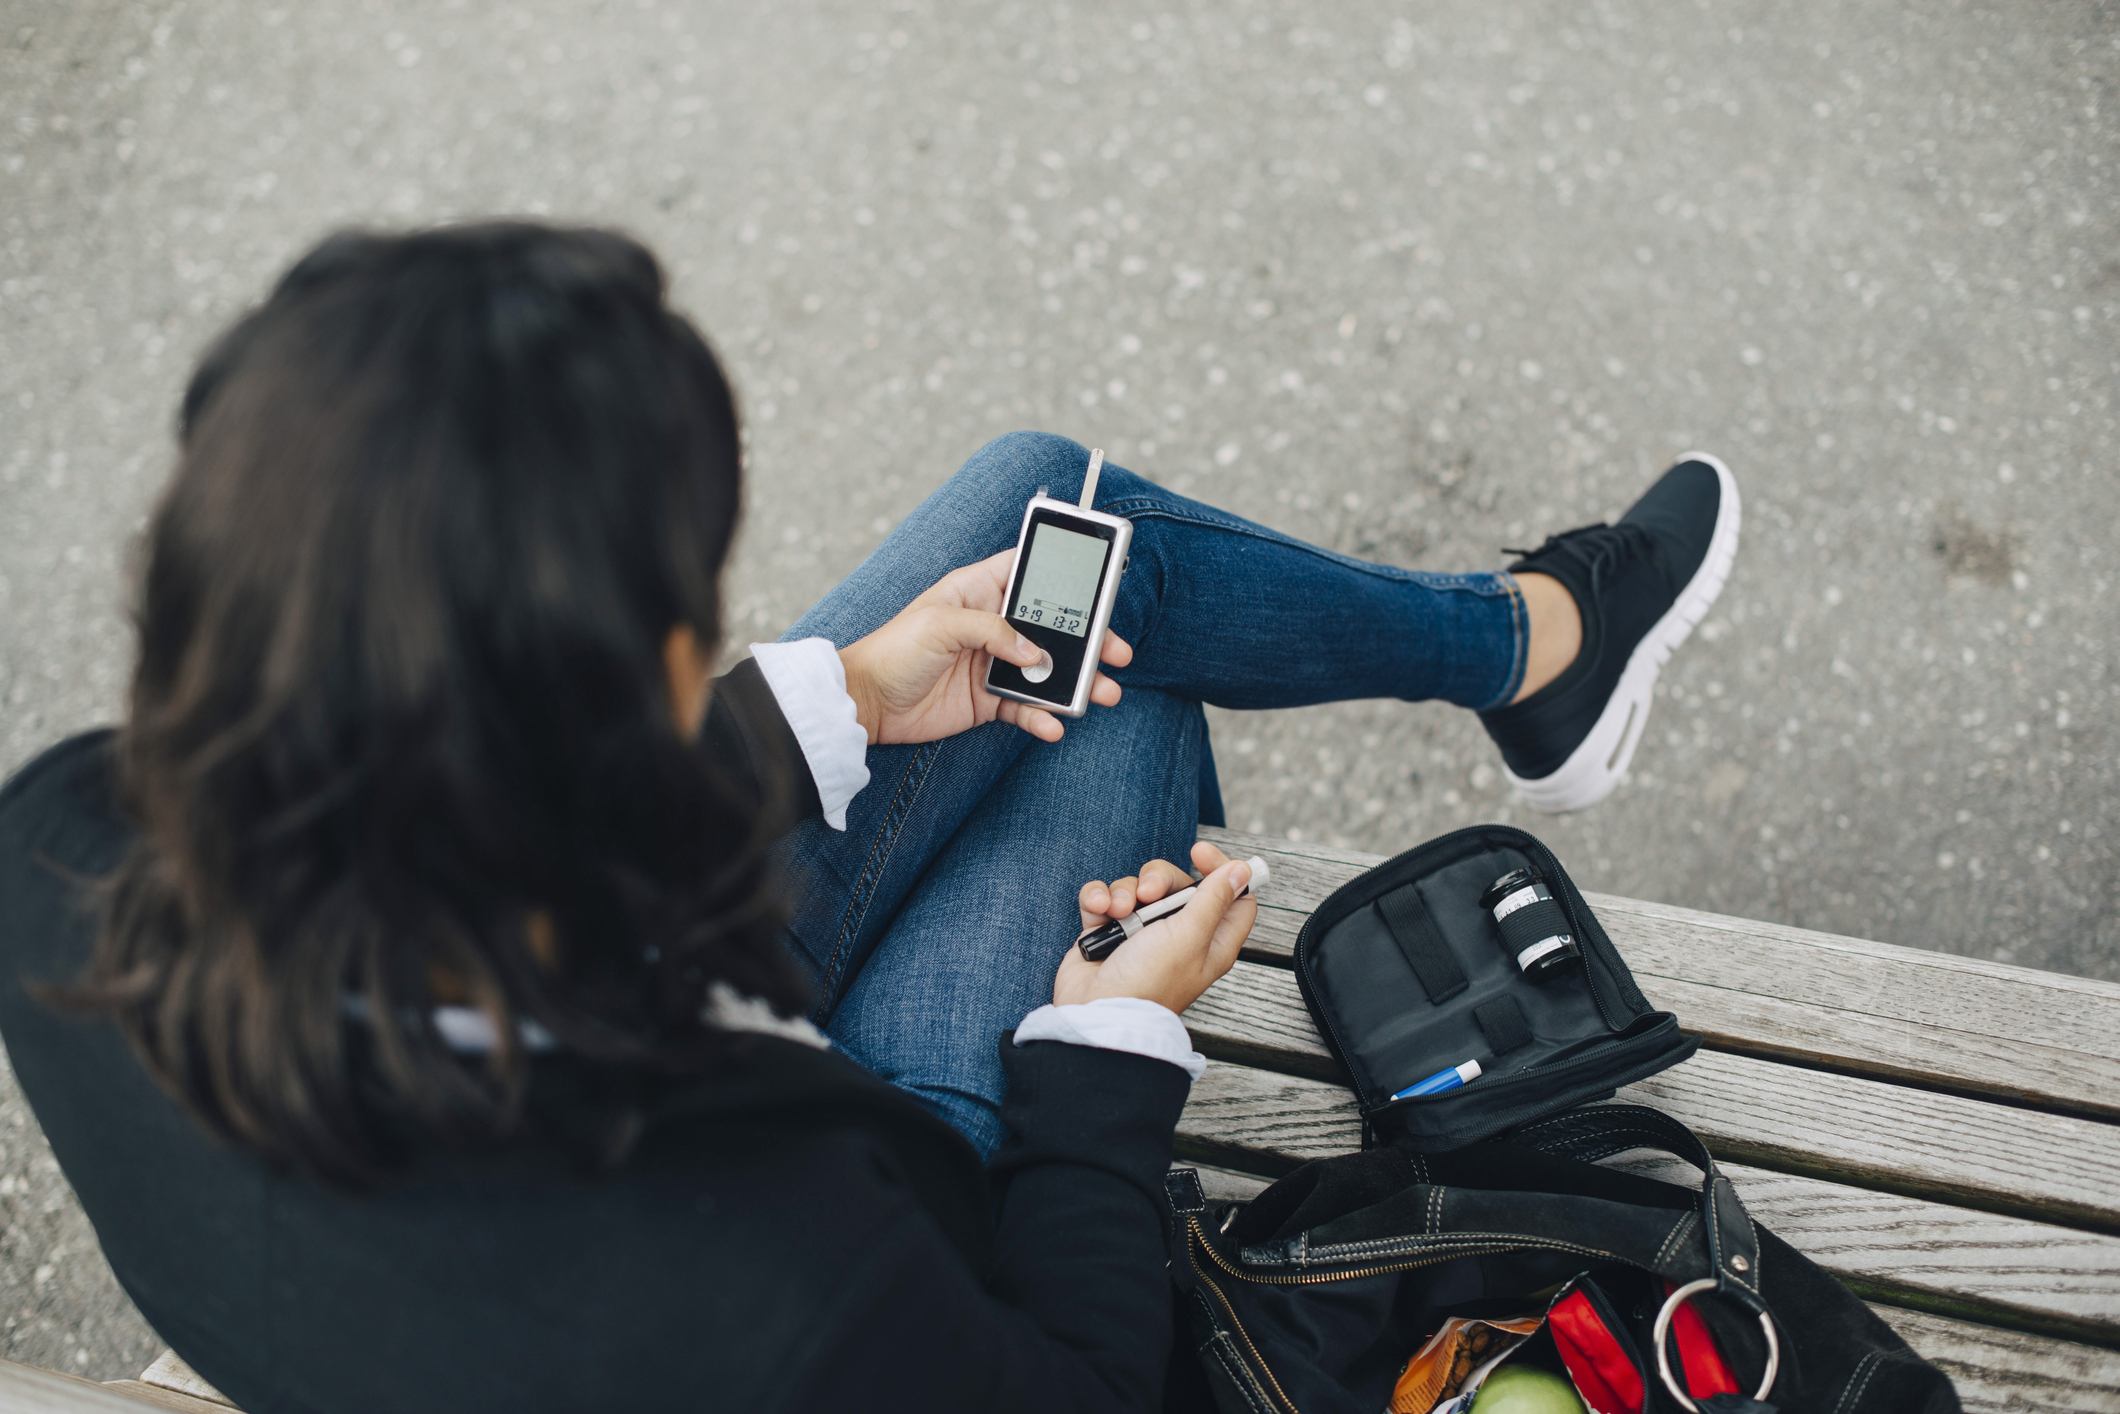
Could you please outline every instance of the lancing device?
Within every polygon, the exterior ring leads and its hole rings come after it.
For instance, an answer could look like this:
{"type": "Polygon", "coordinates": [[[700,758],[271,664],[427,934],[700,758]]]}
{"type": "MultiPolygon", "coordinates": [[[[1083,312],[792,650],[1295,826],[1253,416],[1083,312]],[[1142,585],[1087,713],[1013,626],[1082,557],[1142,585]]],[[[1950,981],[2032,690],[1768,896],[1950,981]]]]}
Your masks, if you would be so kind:
{"type": "Polygon", "coordinates": [[[1469,1060],[1456,1066],[1439,1072],[1399,1091],[1389,1097],[1391,1101],[1412,1097],[1442,1093],[1460,1088],[1483,1073],[1477,1060],[1469,1060]]]}
{"type": "MultiPolygon", "coordinates": [[[[1121,944],[1150,924],[1183,908],[1197,892],[1196,884],[1141,907],[1125,918],[1113,920],[1084,931],[1078,938],[1077,944],[1086,960],[1099,963],[1121,944]]],[[[1267,881],[1270,871],[1263,858],[1254,857],[1246,861],[1251,872],[1250,882],[1236,897],[1242,898],[1267,881]]]]}

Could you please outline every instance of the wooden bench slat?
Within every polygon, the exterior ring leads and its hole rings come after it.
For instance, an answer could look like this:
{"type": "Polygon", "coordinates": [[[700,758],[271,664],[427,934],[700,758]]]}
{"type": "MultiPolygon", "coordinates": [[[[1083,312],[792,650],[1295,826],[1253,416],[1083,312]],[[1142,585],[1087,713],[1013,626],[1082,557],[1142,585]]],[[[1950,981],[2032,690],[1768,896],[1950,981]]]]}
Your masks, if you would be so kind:
{"type": "Polygon", "coordinates": [[[2120,1414],[2120,1352],[2012,1332],[1884,1305],[1871,1306],[1915,1351],[1939,1366],[1951,1378],[1967,1414],[2120,1414]]]}
{"type": "Polygon", "coordinates": [[[139,1377],[139,1382],[229,1408],[235,1407],[224,1396],[189,1367],[173,1349],[165,1349],[139,1377]]]}
{"type": "MultiPolygon", "coordinates": [[[[1662,976],[1636,974],[1651,1003],[1678,1016],[1684,1029],[1701,1036],[1706,1048],[1829,1069],[1890,1082],[2048,1110],[2109,1123],[2120,1116],[2111,1103],[2082,1094],[2077,1081],[2067,1078],[2072,1062],[2067,1053],[2034,1042],[1928,1030],[1918,1026],[1662,976]],[[1986,1070],[1974,1076],[1984,1054],[1986,1070]]],[[[2093,1057],[2081,1061],[2091,1072],[2119,1069],[2093,1057]]]]}
{"type": "MultiPolygon", "coordinates": [[[[1259,915],[1240,955],[1248,960],[1286,967],[1291,966],[1298,934],[1310,910],[1285,907],[1261,900],[1259,915]]],[[[1280,860],[1270,860],[1275,872],[1273,887],[1279,884],[1280,860]]]]}
{"type": "Polygon", "coordinates": [[[1203,1076],[1193,1084],[1176,1132],[1175,1150],[1180,1158],[1277,1177],[1302,1163],[1360,1148],[1360,1115],[1350,1091],[1330,1083],[1227,1063],[1210,1065],[1203,1076]]]}
{"type": "Polygon", "coordinates": [[[1291,971],[1240,960],[1181,1015],[1196,1048],[1214,1059],[1290,1073],[1343,1085],[1349,1083],[1318,1032],[1291,971]]]}
{"type": "MultiPolygon", "coordinates": [[[[1945,1316],[1994,1323],[2065,1339],[2120,1345],[2120,1237],[2081,1231],[1732,1163],[1722,1165],[1754,1217],[1861,1295],[1945,1316]]],[[[1614,1165],[1676,1184],[1698,1186],[1698,1173],[1678,1160],[1646,1159],[1614,1165]]]]}
{"type": "MultiPolygon", "coordinates": [[[[1757,1217],[1833,1271],[1907,1304],[1947,1309],[2027,1328],[2120,1342],[2120,1239],[1895,1193],[1884,1193],[1739,1163],[1728,1165],[1762,1184],[1757,1217]]],[[[1183,1159],[1263,1174],[1281,1174],[1305,1161],[1351,1151],[1359,1146],[1359,1116],[1350,1093],[1338,1085],[1227,1064],[1213,1066],[1195,1085],[1178,1130],[1178,1153],[1183,1159]]]]}
{"type": "Polygon", "coordinates": [[[108,1385],[0,1359],[0,1409],[10,1414],[144,1414],[156,1407],[182,1410],[189,1414],[227,1414],[226,1408],[172,1392],[129,1381],[108,1385]]]}
{"type": "MultiPolygon", "coordinates": [[[[1620,1097],[1655,1106],[1688,1123],[1721,1158],[2092,1230],[2120,1233],[2120,1127],[1827,1072],[1803,1070],[1754,1057],[1704,1051],[1680,1066],[1620,1091],[1620,1097]]],[[[1304,1006],[1292,973],[1241,961],[1183,1017],[1197,1047],[1209,1056],[1326,1083],[1334,1095],[1331,1113],[1312,1113],[1334,1135],[1327,1150],[1301,1149],[1305,1157],[1354,1148],[1359,1127],[1352,1099],[1334,1080],[1336,1069],[1304,1006]]],[[[1213,1087],[1218,1066],[1201,1083],[1213,1087]]]]}
{"type": "Polygon", "coordinates": [[[233,1407],[224,1401],[204,1399],[154,1383],[136,1380],[107,1382],[102,1388],[123,1392],[144,1404],[191,1414],[228,1414],[233,1407]]]}
{"type": "MultiPolygon", "coordinates": [[[[1961,1094],[1984,1096],[2106,1120],[2120,1120],[2120,985],[1597,894],[1588,898],[1649,998],[1716,1049],[1777,1058],[1961,1094]]],[[[1229,850],[1263,854],[1275,870],[1245,957],[1285,966],[1304,918],[1328,893],[1381,858],[1210,829],[1200,832],[1229,850]]]]}
{"type": "Polygon", "coordinates": [[[2072,1117],[2024,1110],[1953,1095],[1913,1090],[1849,1076],[1800,1070],[1751,1057],[1703,1051],[1682,1066],[1621,1089],[1618,1098],[1647,1104],[1671,1114],[1701,1134],[1718,1157],[1867,1187],[2101,1232],[2120,1232],[2120,1128],[2072,1117]]]}
{"type": "Polygon", "coordinates": [[[1282,837],[1261,835],[1225,827],[1200,826],[1197,837],[1216,843],[1231,858],[1243,858],[1255,854],[1266,855],[1274,865],[1276,887],[1284,881],[1278,871],[1284,858],[1293,870],[1287,882],[1294,886],[1299,879],[1312,881],[1299,886],[1309,891],[1309,902],[1303,905],[1306,911],[1344,880],[1390,856],[1282,837]],[[1336,874],[1320,873],[1319,866],[1343,870],[1336,874]],[[1338,881],[1321,884],[1314,882],[1327,879],[1338,881]]]}
{"type": "Polygon", "coordinates": [[[1854,1072],[2056,1109],[2106,1120],[2120,1119],[2120,986],[1606,896],[1589,897],[1650,999],[1719,1048],[1825,1064],[1854,1072]]]}

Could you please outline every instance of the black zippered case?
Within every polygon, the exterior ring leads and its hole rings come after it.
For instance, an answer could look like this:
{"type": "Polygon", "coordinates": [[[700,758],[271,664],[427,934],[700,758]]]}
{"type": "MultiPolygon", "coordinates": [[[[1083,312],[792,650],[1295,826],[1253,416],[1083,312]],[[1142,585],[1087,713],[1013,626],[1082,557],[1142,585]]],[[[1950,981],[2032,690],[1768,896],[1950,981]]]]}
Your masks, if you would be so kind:
{"type": "Polygon", "coordinates": [[[1534,836],[1507,825],[1481,825],[1450,833],[1406,852],[1342,885],[1313,912],[1298,936],[1294,965],[1304,999],[1326,1043],[1352,1079],[1364,1121],[1364,1143],[1402,1144],[1429,1153],[1447,1152],[1612,1095],[1617,1088],[1680,1063],[1696,1051],[1699,1039],[1681,1032],[1675,1015],[1653,1009],[1575,885],[1549,849],[1534,836]],[[1480,897],[1501,875],[1528,866],[1540,873],[1582,954],[1582,962],[1542,985],[1526,980],[1480,897]],[[1482,1074],[1460,1089],[1393,1102],[1392,1094],[1468,1060],[1478,1060],[1482,1074]]]}

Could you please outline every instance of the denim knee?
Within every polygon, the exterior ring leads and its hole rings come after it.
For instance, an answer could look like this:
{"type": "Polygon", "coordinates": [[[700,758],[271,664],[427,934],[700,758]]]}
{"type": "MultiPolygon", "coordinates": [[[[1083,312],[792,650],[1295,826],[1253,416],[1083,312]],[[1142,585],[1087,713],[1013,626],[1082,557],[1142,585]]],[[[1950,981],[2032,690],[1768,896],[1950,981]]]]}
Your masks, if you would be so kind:
{"type": "Polygon", "coordinates": [[[1042,485],[1057,499],[1075,501],[1087,470],[1089,449],[1059,434],[1017,430],[988,442],[970,457],[947,487],[953,497],[967,495],[990,497],[1012,508],[1011,517],[1020,517],[1022,507],[1042,485]]]}

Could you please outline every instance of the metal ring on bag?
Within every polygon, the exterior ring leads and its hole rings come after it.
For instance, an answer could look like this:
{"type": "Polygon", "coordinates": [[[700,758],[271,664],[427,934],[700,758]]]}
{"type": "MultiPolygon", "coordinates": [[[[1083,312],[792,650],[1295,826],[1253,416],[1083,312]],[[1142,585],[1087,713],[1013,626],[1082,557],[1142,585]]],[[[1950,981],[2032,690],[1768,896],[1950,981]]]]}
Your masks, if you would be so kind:
{"type": "MultiPolygon", "coordinates": [[[[1700,1408],[1677,1383],[1670,1368],[1667,1341],[1670,1324],[1679,1306],[1691,1296],[1717,1287],[1720,1283],[1712,1277],[1693,1281],[1679,1287],[1669,1295],[1659,1312],[1654,1325],[1653,1336],[1659,1373],[1668,1390],[1690,1414],[1700,1414],[1700,1408]]],[[[1768,1354],[1764,1376],[1758,1390],[1752,1398],[1756,1402],[1764,1402],[1778,1374],[1779,1354],[1778,1340],[1771,1315],[1762,1311],[1759,1318],[1768,1343],[1768,1354]]]]}

